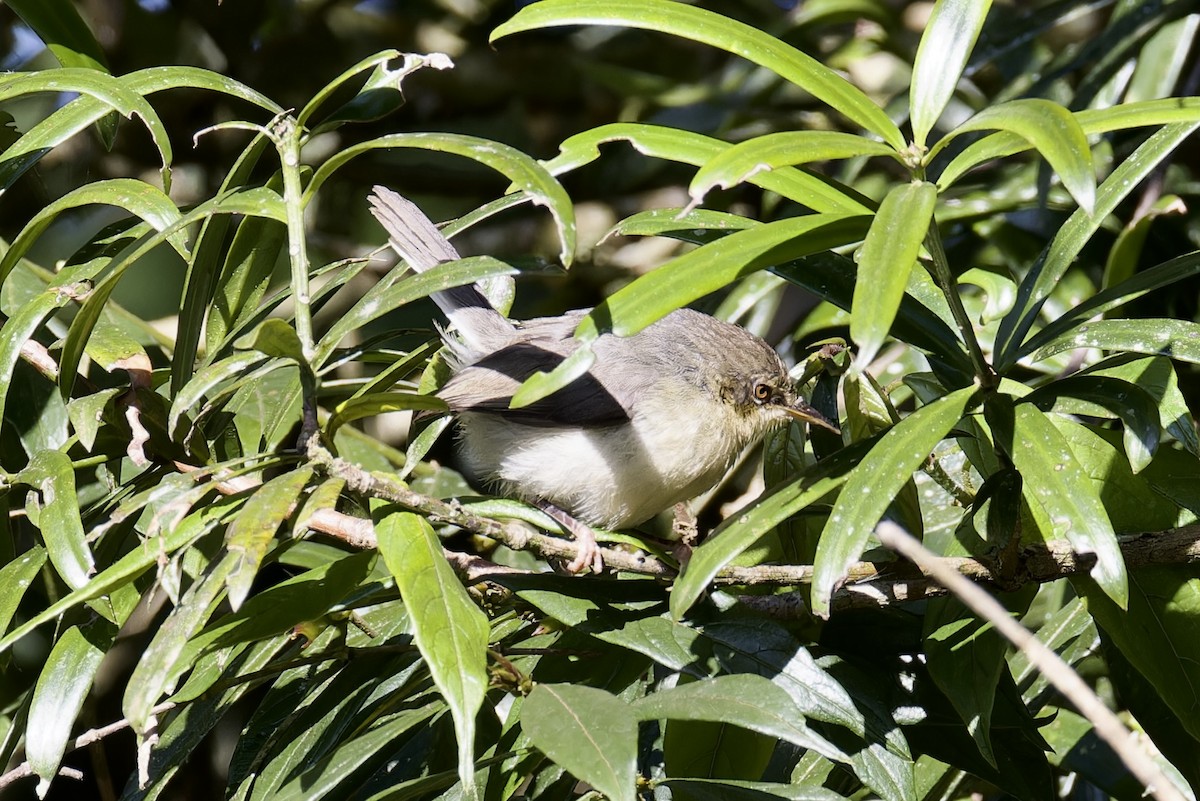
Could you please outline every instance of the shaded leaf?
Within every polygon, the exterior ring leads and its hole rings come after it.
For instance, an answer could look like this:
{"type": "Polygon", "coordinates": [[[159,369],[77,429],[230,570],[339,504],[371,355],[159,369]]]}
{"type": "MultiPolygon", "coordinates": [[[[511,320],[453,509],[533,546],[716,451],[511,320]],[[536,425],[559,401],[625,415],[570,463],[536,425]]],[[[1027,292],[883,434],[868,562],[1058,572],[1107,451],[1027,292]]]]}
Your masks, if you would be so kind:
{"type": "Polygon", "coordinates": [[[629,705],[606,692],[590,687],[566,684],[538,684],[525,700],[521,709],[521,727],[537,748],[580,780],[588,783],[612,801],[635,801],[637,719],[629,705]]]}
{"type": "Polygon", "coordinates": [[[385,517],[376,527],[380,551],[399,588],[413,622],[415,642],[429,665],[434,680],[450,707],[458,740],[459,774],[469,797],[476,794],[474,760],[475,720],[487,687],[486,654],[490,632],[486,617],[471,600],[442,553],[439,541],[427,521],[411,513],[394,513],[385,517]]]}
{"type": "Polygon", "coordinates": [[[820,539],[814,563],[812,610],[817,615],[828,617],[830,599],[835,585],[844,578],[847,568],[860,557],[872,532],[887,508],[936,446],[977,400],[975,387],[966,387],[922,407],[884,434],[851,473],[839,496],[820,539]]]}

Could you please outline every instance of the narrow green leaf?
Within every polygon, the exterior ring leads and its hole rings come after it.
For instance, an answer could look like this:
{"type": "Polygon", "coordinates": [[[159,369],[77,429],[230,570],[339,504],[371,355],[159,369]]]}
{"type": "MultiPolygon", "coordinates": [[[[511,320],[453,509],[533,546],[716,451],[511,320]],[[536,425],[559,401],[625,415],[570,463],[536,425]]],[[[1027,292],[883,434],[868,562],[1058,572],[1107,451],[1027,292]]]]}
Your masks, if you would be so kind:
{"type": "Polygon", "coordinates": [[[859,90],[830,68],[773,36],[750,26],[700,8],[663,0],[543,0],[526,6],[491,33],[490,42],[526,30],[569,25],[615,25],[667,33],[711,45],[743,57],[772,71],[803,89],[866,129],[878,135],[898,151],[905,146],[904,137],[888,116],[859,90]]]}
{"type": "Polygon", "coordinates": [[[784,799],[788,801],[844,801],[844,796],[820,786],[803,785],[724,779],[682,778],[665,778],[658,782],[677,791],[694,801],[767,801],[771,799],[784,799]]]}
{"type": "Polygon", "coordinates": [[[1092,374],[1077,374],[1040,387],[1025,397],[1026,401],[1037,404],[1044,411],[1055,410],[1066,413],[1093,416],[1116,415],[1124,424],[1124,446],[1133,473],[1139,472],[1149,464],[1158,448],[1160,430],[1162,423],[1156,401],[1149,393],[1137,385],[1118,378],[1092,374]],[[1070,403],[1072,399],[1083,403],[1070,403]]]}
{"type": "MultiPolygon", "coordinates": [[[[1124,104],[1102,109],[1089,109],[1075,112],[1075,118],[1088,138],[1130,128],[1156,126],[1200,121],[1200,97],[1177,97],[1124,104]]],[[[960,177],[975,166],[1030,149],[1031,144],[1020,136],[1006,131],[990,135],[966,148],[943,169],[938,179],[939,188],[945,189],[957,182],[960,177]]]]}
{"type": "MultiPolygon", "coordinates": [[[[257,217],[247,217],[240,222],[215,282],[215,294],[206,316],[205,340],[210,354],[218,349],[226,336],[238,328],[258,306],[267,289],[286,241],[286,227],[276,221],[257,217]]],[[[272,181],[270,186],[277,191],[282,191],[281,182],[272,181]]],[[[211,275],[206,284],[214,283],[211,275]]]]}
{"type": "Polygon", "coordinates": [[[1200,458],[1200,440],[1197,436],[1196,425],[1179,385],[1179,380],[1172,362],[1164,356],[1142,357],[1127,354],[1121,354],[1085,369],[1083,374],[1115,377],[1133,384],[1153,398],[1158,408],[1162,427],[1192,454],[1200,458]]]}
{"type": "MultiPolygon", "coordinates": [[[[51,224],[65,211],[89,205],[109,205],[126,211],[150,224],[155,230],[162,231],[180,218],[178,207],[160,190],[142,181],[121,178],[92,182],[65,194],[37,211],[0,258],[0,285],[16,265],[42,237],[51,224]]],[[[186,241],[182,231],[168,241],[182,256],[187,257],[186,241]]]]}
{"type": "Polygon", "coordinates": [[[1200,324],[1185,320],[1171,319],[1114,319],[1089,322],[1043,345],[1033,356],[1035,361],[1044,359],[1065,351],[1082,348],[1089,348],[1147,354],[1160,354],[1173,359],[1193,363],[1200,363],[1200,324]]]}
{"type": "Polygon", "coordinates": [[[26,756],[39,780],[37,790],[39,798],[44,797],[52,779],[57,775],[75,721],[89,692],[105,652],[75,625],[65,630],[51,650],[37,678],[26,728],[26,756]]]}
{"type": "Polygon", "coordinates": [[[440,542],[427,521],[411,513],[392,513],[379,522],[376,528],[380,551],[389,570],[393,574],[413,621],[415,641],[427,663],[436,685],[450,707],[459,747],[459,775],[468,797],[476,797],[474,759],[475,719],[487,688],[486,653],[490,631],[486,615],[473,603],[442,553],[440,542]]]}
{"type": "Polygon", "coordinates": [[[580,324],[575,335],[585,341],[592,341],[604,330],[622,336],[633,335],[665,315],[760,269],[781,264],[805,255],[856,242],[865,234],[869,218],[864,216],[814,214],[765,224],[731,234],[676,258],[625,286],[596,307],[580,324]]]}
{"type": "Polygon", "coordinates": [[[153,718],[152,711],[162,698],[172,693],[180,677],[194,666],[194,660],[180,658],[190,638],[200,630],[214,612],[224,592],[228,575],[238,557],[233,554],[226,554],[223,558],[210,564],[181,598],[179,604],[158,628],[153,638],[143,652],[128,681],[122,704],[123,711],[135,733],[141,736],[148,731],[153,718]]]}
{"type": "Polygon", "coordinates": [[[109,267],[109,273],[98,283],[87,297],[72,323],[64,343],[60,363],[59,386],[64,397],[69,397],[73,388],[76,375],[89,338],[96,324],[108,306],[108,302],[117,284],[130,266],[163,242],[169,242],[190,224],[216,214],[236,214],[262,216],[282,220],[286,217],[282,200],[278,194],[263,188],[251,188],[220,195],[194,208],[167,227],[151,236],[141,238],[113,260],[109,267]]]}
{"type": "Polygon", "coordinates": [[[1036,320],[1040,308],[1106,217],[1135,189],[1150,172],[1200,127],[1200,123],[1170,125],[1152,135],[1118,165],[1099,188],[1094,215],[1077,209],[1059,230],[1053,241],[1023,279],[1018,291],[1018,301],[1011,312],[1002,320],[996,338],[998,356],[995,361],[997,371],[1003,374],[1015,364],[1023,341],[1036,320]]]}
{"type": "Polygon", "coordinates": [[[992,715],[996,691],[1006,664],[1004,657],[1008,644],[989,624],[977,618],[957,599],[941,598],[931,600],[924,622],[924,641],[930,676],[950,701],[966,725],[981,754],[994,767],[998,766],[991,736],[992,715]]]}
{"type": "Polygon", "coordinates": [[[514,409],[525,407],[545,398],[583,376],[595,361],[595,354],[586,342],[549,372],[537,371],[527,378],[512,396],[509,405],[514,409]]]}
{"type": "Polygon", "coordinates": [[[689,193],[694,204],[702,202],[705,195],[715,187],[729,188],[745,181],[756,174],[785,167],[821,161],[838,160],[861,156],[886,156],[897,158],[896,151],[884,144],[859,136],[833,131],[796,131],[767,134],[735,144],[706,161],[696,173],[689,187],[689,193]]]}
{"type": "Polygon", "coordinates": [[[1195,571],[1188,566],[1173,565],[1138,569],[1130,573],[1128,603],[1118,605],[1091,582],[1074,580],[1073,585],[1086,602],[1087,610],[1119,651],[1155,688],[1164,702],[1177,713],[1180,721],[1193,738],[1200,739],[1200,718],[1190,711],[1200,707],[1200,644],[1194,636],[1192,624],[1200,610],[1200,585],[1195,578],[1195,571]]]}
{"type": "Polygon", "coordinates": [[[1100,588],[1121,607],[1125,607],[1128,599],[1128,584],[1123,558],[1111,523],[1095,487],[1081,468],[1067,441],[1047,416],[1030,403],[1017,403],[1014,408],[1012,437],[1008,447],[1014,466],[1022,474],[1025,498],[1041,505],[1050,519],[1056,536],[1065,537],[1077,553],[1094,554],[1097,561],[1090,574],[1100,588]]]}
{"type": "Polygon", "coordinates": [[[388,135],[341,149],[318,168],[305,188],[304,201],[305,206],[328,177],[355,157],[377,149],[414,148],[450,153],[472,159],[495,170],[513,182],[515,189],[527,194],[531,202],[546,208],[554,218],[560,241],[560,259],[564,266],[569,266],[574,258],[576,246],[576,232],[573,207],[569,195],[544,166],[519,150],[492,140],[459,134],[441,133],[405,133],[388,135]]]}
{"type": "Polygon", "coordinates": [[[266,319],[252,331],[237,340],[235,344],[239,349],[256,351],[266,356],[290,360],[300,365],[307,364],[299,338],[294,327],[285,321],[277,318],[266,319]]]}
{"type": "Polygon", "coordinates": [[[510,265],[492,257],[480,256],[440,264],[428,271],[410,276],[395,284],[366,292],[354,306],[334,323],[318,343],[313,361],[314,366],[325,363],[342,339],[365,324],[403,305],[441,290],[472,283],[491,277],[513,275],[518,271],[510,265]]]}
{"type": "Polygon", "coordinates": [[[43,547],[36,545],[0,568],[0,634],[7,632],[9,626],[25,593],[47,559],[47,553],[43,547]]]}
{"type": "Polygon", "coordinates": [[[85,68],[108,72],[106,59],[103,50],[70,0],[7,0],[6,4],[38,35],[62,66],[85,68]]]}
{"type": "Polygon", "coordinates": [[[0,654],[9,649],[18,641],[43,624],[86,602],[112,593],[155,566],[163,554],[171,554],[207,531],[221,515],[227,512],[227,505],[213,503],[206,507],[201,514],[188,517],[177,524],[173,524],[163,537],[153,537],[147,540],[147,546],[134,549],[97,574],[83,587],[70,593],[44,608],[0,639],[0,654]]]}
{"type": "Polygon", "coordinates": [[[301,493],[312,474],[312,467],[303,466],[271,479],[255,490],[231,523],[226,534],[226,548],[234,558],[226,579],[229,605],[236,611],[247,597],[262,560],[282,523],[298,505],[301,493]]]}
{"type": "Polygon", "coordinates": [[[28,467],[21,475],[21,479],[35,487],[41,495],[41,508],[39,518],[39,528],[50,559],[60,577],[74,590],[84,587],[95,570],[95,563],[84,532],[75,481],[74,470],[69,457],[60,451],[44,450],[34,455],[28,467]]]}
{"type": "Polygon", "coordinates": [[[612,801],[636,801],[637,718],[628,704],[602,690],[580,685],[562,684],[538,684],[525,700],[521,710],[521,728],[539,750],[578,779],[588,784],[612,801]]]}
{"type": "Polygon", "coordinates": [[[931,153],[931,157],[960,134],[972,131],[999,130],[1011,132],[1029,142],[1046,160],[1059,176],[1064,186],[1080,206],[1085,215],[1091,216],[1095,210],[1096,196],[1096,185],[1090,149],[1085,133],[1071,113],[1061,105],[1041,98],[1027,98],[991,106],[972,117],[941,140],[931,153]]]}
{"type": "Polygon", "coordinates": [[[1190,253],[1141,271],[1115,285],[1110,286],[1068,310],[1035,334],[1020,348],[1020,355],[1024,356],[1034,352],[1048,343],[1062,337],[1081,323],[1139,297],[1149,292],[1187,279],[1200,273],[1200,253],[1190,253]]]}
{"type": "Polygon", "coordinates": [[[991,5],[990,0],[939,0],[935,4],[917,50],[910,86],[910,116],[916,145],[924,148],[929,133],[937,122],[956,89],[964,68],[977,40],[991,5]]]}
{"type": "Polygon", "coordinates": [[[72,297],[85,291],[88,281],[100,272],[105,265],[105,260],[99,259],[82,264],[64,267],[41,294],[26,302],[0,327],[0,419],[4,414],[23,346],[54,313],[72,302],[72,297]]]}
{"type": "Polygon", "coordinates": [[[864,441],[842,449],[790,481],[775,487],[741,512],[728,518],[694,550],[683,571],[672,588],[670,610],[673,619],[680,620],[705,591],[717,573],[783,521],[831,494],[847,480],[851,469],[868,451],[874,441],[864,441]]]}
{"type": "Polygon", "coordinates": [[[449,410],[447,404],[435,395],[401,391],[379,392],[354,398],[338,404],[326,425],[326,435],[331,438],[342,425],[360,419],[390,412],[416,410],[444,412],[449,410]]]}
{"type": "Polygon", "coordinates": [[[164,190],[170,189],[170,169],[173,158],[170,137],[163,122],[154,109],[139,93],[130,89],[125,78],[118,78],[94,69],[83,67],[64,67],[59,69],[46,70],[29,73],[10,73],[0,84],[0,102],[28,94],[74,92],[93,97],[130,120],[136,116],[146,128],[162,162],[160,173],[164,190]]]}
{"type": "Polygon", "coordinates": [[[632,711],[641,720],[665,719],[727,723],[792,743],[806,749],[814,749],[828,758],[845,762],[849,757],[835,748],[826,740],[808,729],[804,718],[786,691],[766,678],[751,673],[721,676],[679,685],[671,689],[657,691],[632,703],[632,711]]]}
{"type": "MultiPolygon", "coordinates": [[[[699,167],[714,159],[733,146],[720,140],[689,131],[641,123],[612,123],[582,132],[566,139],[560,146],[560,155],[544,164],[553,175],[560,175],[591,163],[600,157],[599,145],[615,141],[627,141],[638,153],[655,158],[666,159],[699,167]]],[[[777,193],[820,213],[871,213],[871,203],[848,188],[839,188],[829,179],[812,175],[792,167],[779,167],[769,171],[746,176],[748,182],[777,193]]]]}
{"type": "Polygon", "coordinates": [[[820,539],[815,557],[812,596],[812,611],[819,616],[828,617],[833,589],[844,577],[849,566],[860,557],[875,527],[888,507],[937,445],[977,400],[976,387],[971,386],[953,392],[917,410],[883,435],[852,472],[841,491],[820,539]]]}
{"type": "Polygon", "coordinates": [[[230,380],[248,375],[265,360],[263,355],[257,352],[247,352],[234,355],[210,365],[197,372],[187,384],[175,395],[168,417],[168,431],[175,435],[179,433],[176,429],[180,420],[184,414],[196,415],[204,398],[215,388],[230,380]]]}
{"type": "Polygon", "coordinates": [[[933,211],[937,198],[937,188],[927,181],[896,186],[885,197],[865,239],[858,260],[858,273],[851,310],[852,318],[850,332],[859,349],[855,362],[856,369],[864,369],[874,358],[890,331],[922,243],[933,223],[933,211]]]}

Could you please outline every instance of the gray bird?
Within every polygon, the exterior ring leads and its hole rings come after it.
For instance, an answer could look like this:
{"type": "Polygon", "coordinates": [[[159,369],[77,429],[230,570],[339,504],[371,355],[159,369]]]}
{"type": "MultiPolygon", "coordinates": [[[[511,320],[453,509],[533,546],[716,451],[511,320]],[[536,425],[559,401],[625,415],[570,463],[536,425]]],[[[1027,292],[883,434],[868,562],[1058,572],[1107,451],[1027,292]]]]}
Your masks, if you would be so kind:
{"type": "MultiPolygon", "coordinates": [[[[590,345],[596,358],[584,375],[547,397],[523,408],[509,408],[513,394],[534,372],[552,370],[580,346],[572,334],[588,309],[514,323],[497,312],[473,285],[440,292],[433,296],[458,335],[445,334],[453,376],[437,393],[458,417],[461,454],[466,471],[501,493],[539,505],[567,527],[579,542],[579,555],[567,568],[574,573],[589,565],[597,573],[603,565],[591,526],[613,529],[634,526],[713,487],[743,450],[769,431],[793,419],[839,430],[796,393],[782,360],[766,342],[742,328],[689,309],[677,309],[632,337],[603,334],[590,345]]],[[[414,204],[387,188],[376,186],[369,201],[397,253],[417,272],[460,257],[448,240],[414,204]]]]}

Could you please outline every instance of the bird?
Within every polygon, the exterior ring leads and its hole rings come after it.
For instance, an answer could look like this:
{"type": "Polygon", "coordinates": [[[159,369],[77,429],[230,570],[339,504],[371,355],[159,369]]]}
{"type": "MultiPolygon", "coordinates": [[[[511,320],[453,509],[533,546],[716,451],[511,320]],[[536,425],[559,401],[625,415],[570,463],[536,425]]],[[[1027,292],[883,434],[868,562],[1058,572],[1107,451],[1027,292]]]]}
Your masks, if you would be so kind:
{"type": "MultiPolygon", "coordinates": [[[[794,420],[840,431],[796,391],[782,358],[767,342],[743,328],[689,308],[676,309],[632,336],[603,333],[590,344],[595,359],[582,375],[549,396],[518,409],[509,406],[515,392],[533,373],[551,371],[582,345],[572,334],[590,309],[573,310],[557,316],[511,321],[498,312],[473,284],[437,292],[432,296],[451,324],[443,333],[452,377],[435,393],[457,418],[460,458],[467,474],[502,495],[521,499],[542,508],[574,536],[579,550],[567,570],[601,572],[604,566],[592,527],[614,530],[633,527],[713,487],[742,452],[772,430],[794,420]]],[[[461,256],[418,206],[385,186],[375,186],[369,199],[372,212],[389,236],[390,246],[418,273],[461,256]]]]}

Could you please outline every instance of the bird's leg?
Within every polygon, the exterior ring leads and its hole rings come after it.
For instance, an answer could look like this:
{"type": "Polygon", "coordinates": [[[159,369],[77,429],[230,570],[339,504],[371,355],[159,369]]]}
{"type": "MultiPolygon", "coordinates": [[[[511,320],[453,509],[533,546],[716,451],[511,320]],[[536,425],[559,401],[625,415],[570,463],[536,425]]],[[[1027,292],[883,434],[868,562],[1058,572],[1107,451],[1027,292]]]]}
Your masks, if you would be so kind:
{"type": "Polygon", "coordinates": [[[672,528],[672,538],[675,542],[672,551],[678,562],[681,569],[686,566],[699,539],[698,522],[696,516],[686,502],[681,502],[676,504],[674,508],[672,528]]]}
{"type": "Polygon", "coordinates": [[[603,560],[594,532],[589,526],[575,518],[567,512],[547,501],[537,501],[536,505],[572,534],[578,549],[575,559],[565,567],[570,573],[578,573],[585,567],[590,566],[593,573],[598,574],[603,571],[603,560]]]}

